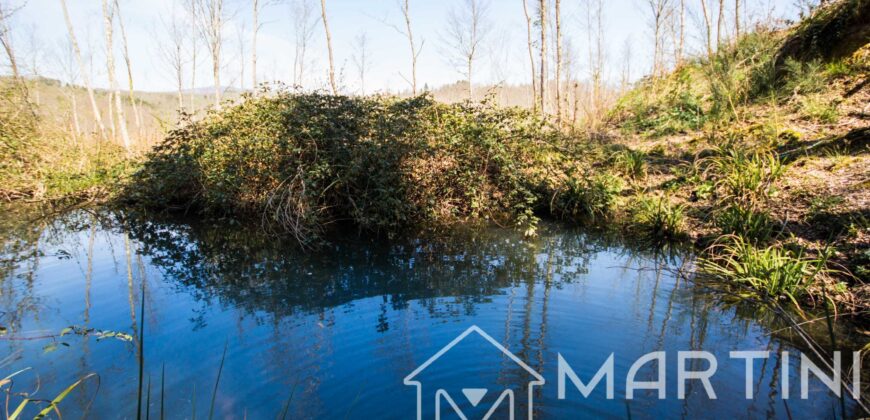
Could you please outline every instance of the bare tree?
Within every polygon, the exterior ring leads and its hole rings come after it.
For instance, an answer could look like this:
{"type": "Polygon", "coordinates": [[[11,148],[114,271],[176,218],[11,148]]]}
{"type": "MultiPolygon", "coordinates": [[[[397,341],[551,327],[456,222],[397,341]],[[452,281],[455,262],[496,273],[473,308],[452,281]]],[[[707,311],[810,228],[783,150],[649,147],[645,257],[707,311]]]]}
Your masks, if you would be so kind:
{"type": "Polygon", "coordinates": [[[223,29],[226,19],[224,8],[224,0],[200,0],[197,6],[197,10],[199,17],[198,28],[202,37],[205,41],[212,59],[212,66],[214,85],[215,107],[220,109],[221,105],[221,93],[222,88],[220,80],[221,60],[221,56],[223,41],[223,29]]]}
{"type": "Polygon", "coordinates": [[[541,42],[540,51],[540,87],[539,106],[542,113],[546,115],[547,79],[547,8],[546,8],[548,0],[539,0],[539,18],[541,42]]]}
{"type": "Polygon", "coordinates": [[[366,87],[365,83],[367,71],[371,63],[371,59],[369,50],[367,33],[363,32],[358,35],[355,39],[355,52],[352,58],[359,78],[360,86],[360,93],[365,96],[366,93],[366,87]]]}
{"type": "Polygon", "coordinates": [[[590,120],[597,120],[600,112],[603,108],[603,84],[604,56],[603,40],[604,34],[604,13],[602,0],[586,0],[586,22],[589,50],[589,60],[591,87],[590,104],[588,107],[588,112],[590,116],[590,120]]]}
{"type": "Polygon", "coordinates": [[[646,0],[652,16],[652,23],[654,39],[653,70],[653,75],[660,75],[663,70],[662,55],[663,37],[666,23],[670,12],[671,0],[646,0]]]}
{"type": "Polygon", "coordinates": [[[632,41],[630,37],[625,40],[623,45],[622,56],[623,66],[620,84],[620,90],[622,93],[626,92],[631,81],[631,77],[632,51],[631,47],[632,45],[632,41]]]}
{"type": "Polygon", "coordinates": [[[128,81],[128,90],[129,100],[131,104],[134,115],[135,124],[141,135],[142,126],[142,122],[134,92],[134,87],[131,62],[128,47],[127,35],[121,14],[121,11],[118,0],[113,0],[122,39],[122,51],[127,71],[128,81]]]}
{"type": "Polygon", "coordinates": [[[735,14],[735,39],[739,38],[741,34],[741,19],[740,10],[741,4],[740,0],[734,0],[735,14]]]}
{"type": "Polygon", "coordinates": [[[421,41],[419,44],[415,42],[412,27],[410,12],[410,4],[409,0],[397,0],[397,4],[402,13],[404,22],[404,29],[397,25],[385,22],[384,23],[391,27],[406,38],[410,46],[411,62],[411,70],[410,79],[399,73],[407,81],[411,87],[413,95],[417,95],[418,90],[417,85],[417,62],[425,41],[421,41]]]}
{"type": "Polygon", "coordinates": [[[555,0],[555,25],[556,47],[556,55],[555,78],[556,84],[555,88],[556,102],[556,108],[557,122],[561,125],[562,115],[562,96],[561,87],[563,46],[562,43],[561,18],[561,0],[555,0]]]}
{"type": "Polygon", "coordinates": [[[712,25],[710,15],[707,9],[707,0],[700,0],[705,27],[705,35],[707,55],[708,57],[712,57],[713,53],[712,40],[712,25]]]}
{"type": "Polygon", "coordinates": [[[89,74],[86,70],[85,64],[82,58],[82,55],[76,39],[74,30],[66,4],[65,0],[60,0],[69,36],[70,42],[80,69],[80,74],[85,84],[88,94],[95,122],[98,128],[101,138],[106,139],[107,137],[106,130],[94,93],[89,74]]]}
{"type": "Polygon", "coordinates": [[[536,84],[537,86],[536,65],[534,56],[533,47],[534,42],[532,32],[533,23],[528,9],[527,0],[522,0],[525,17],[527,25],[527,43],[531,73],[531,83],[533,107],[537,109],[537,91],[536,84]]]}
{"type": "Polygon", "coordinates": [[[258,56],[257,53],[257,42],[259,30],[262,28],[263,24],[260,20],[260,16],[264,8],[273,4],[275,2],[271,0],[252,0],[253,12],[252,20],[253,22],[252,30],[251,53],[252,88],[256,90],[258,82],[257,63],[258,56]]]}
{"type": "Polygon", "coordinates": [[[338,95],[338,90],[335,77],[335,72],[334,57],[331,38],[331,34],[329,29],[326,8],[326,0],[321,0],[321,19],[325,33],[327,45],[329,64],[328,75],[329,73],[329,81],[333,95],[338,95]]]}
{"type": "Polygon", "coordinates": [[[685,19],[686,11],[685,0],[680,0],[679,5],[679,31],[678,38],[676,41],[677,45],[676,52],[676,62],[677,66],[682,65],[684,55],[685,45],[685,19]]]}
{"type": "Polygon", "coordinates": [[[110,87],[114,99],[118,122],[124,146],[128,154],[131,152],[131,142],[127,129],[125,113],[115,75],[114,48],[113,40],[114,14],[115,11],[112,3],[108,0],[103,0],[103,8],[104,30],[106,45],[106,56],[107,74],[110,87]]]}
{"type": "Polygon", "coordinates": [[[199,0],[183,0],[185,1],[184,5],[190,21],[190,27],[194,33],[191,34],[190,39],[190,55],[191,69],[189,106],[192,110],[196,108],[195,96],[196,92],[197,55],[198,47],[198,37],[195,36],[199,26],[199,13],[198,4],[199,0]]]}
{"type": "MultiPolygon", "coordinates": [[[[244,22],[241,22],[236,32],[237,36],[237,43],[239,51],[238,61],[239,69],[239,87],[242,91],[245,89],[246,49],[246,27],[244,22]]],[[[256,83],[251,87],[256,91],[256,83]]]]}
{"type": "Polygon", "coordinates": [[[178,109],[184,109],[184,98],[183,94],[184,86],[184,79],[185,59],[187,55],[185,49],[185,43],[188,33],[181,27],[176,13],[169,13],[170,17],[168,20],[161,17],[162,29],[160,33],[165,34],[164,39],[158,42],[158,52],[159,56],[169,69],[172,76],[176,84],[178,104],[178,109]]]}
{"type": "Polygon", "coordinates": [[[81,126],[78,111],[76,90],[75,86],[78,80],[78,70],[74,52],[70,42],[67,39],[59,43],[58,47],[59,51],[55,55],[60,72],[63,76],[69,88],[64,90],[70,103],[71,121],[71,132],[74,142],[78,142],[78,138],[81,134],[81,126]]]}
{"type": "Polygon", "coordinates": [[[295,42],[293,80],[294,85],[299,86],[303,86],[303,79],[305,72],[305,64],[307,47],[314,35],[318,20],[313,13],[309,0],[295,0],[292,7],[295,42]]]}
{"type": "Polygon", "coordinates": [[[11,30],[9,25],[9,21],[12,17],[22,6],[16,7],[10,7],[2,2],[0,2],[0,44],[3,47],[8,59],[13,78],[18,83],[23,84],[23,80],[20,72],[16,55],[13,46],[11,38],[11,30]]]}
{"type": "Polygon", "coordinates": [[[482,0],[465,0],[462,9],[451,9],[448,15],[448,23],[446,35],[449,52],[453,56],[451,61],[463,74],[466,79],[468,99],[473,99],[473,67],[484,40],[489,30],[486,19],[489,4],[482,0]]]}
{"type": "MultiPolygon", "coordinates": [[[[260,27],[259,17],[261,10],[262,3],[258,0],[252,0],[253,12],[252,21],[253,19],[252,32],[252,49],[251,56],[252,78],[252,87],[256,92],[257,84],[257,38],[260,27]]],[[[242,59],[244,59],[243,55],[242,59]]]]}
{"type": "Polygon", "coordinates": [[[723,40],[724,16],[725,0],[718,0],[718,7],[717,30],[717,50],[722,44],[723,40]]]}

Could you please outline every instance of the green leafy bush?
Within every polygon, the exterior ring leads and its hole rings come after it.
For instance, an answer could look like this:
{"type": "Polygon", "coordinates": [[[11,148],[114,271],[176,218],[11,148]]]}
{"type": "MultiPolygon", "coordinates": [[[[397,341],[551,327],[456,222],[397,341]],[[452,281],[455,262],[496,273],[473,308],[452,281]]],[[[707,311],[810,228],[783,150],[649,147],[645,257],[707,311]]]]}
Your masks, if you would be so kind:
{"type": "Polygon", "coordinates": [[[523,225],[527,232],[533,234],[540,190],[548,191],[545,171],[557,167],[563,156],[558,150],[559,134],[530,112],[517,109],[503,109],[484,104],[440,104],[425,96],[403,99],[380,97],[348,97],[319,94],[294,94],[281,90],[248,97],[220,112],[213,112],[200,121],[191,121],[169,134],[127,186],[124,198],[149,207],[163,209],[193,208],[205,214],[258,216],[270,228],[295,235],[301,243],[315,241],[328,226],[347,221],[366,231],[394,233],[409,227],[435,228],[461,220],[499,220],[523,225]]]}

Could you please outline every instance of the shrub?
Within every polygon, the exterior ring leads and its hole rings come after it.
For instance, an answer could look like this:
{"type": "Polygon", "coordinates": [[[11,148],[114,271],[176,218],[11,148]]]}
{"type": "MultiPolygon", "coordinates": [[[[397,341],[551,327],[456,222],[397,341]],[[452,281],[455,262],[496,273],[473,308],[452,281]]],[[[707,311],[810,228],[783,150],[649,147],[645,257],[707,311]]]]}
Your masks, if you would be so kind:
{"type": "Polygon", "coordinates": [[[394,233],[408,227],[436,228],[455,221],[494,219],[522,224],[528,232],[533,232],[539,188],[545,184],[545,172],[560,162],[559,135],[531,112],[517,109],[501,109],[485,104],[440,105],[427,96],[402,99],[379,97],[348,97],[319,94],[294,94],[280,90],[243,98],[239,104],[189,123],[170,133],[126,187],[124,199],[158,209],[193,208],[204,214],[258,216],[269,228],[294,234],[304,244],[316,239],[327,226],[347,220],[365,231],[394,233]]]}

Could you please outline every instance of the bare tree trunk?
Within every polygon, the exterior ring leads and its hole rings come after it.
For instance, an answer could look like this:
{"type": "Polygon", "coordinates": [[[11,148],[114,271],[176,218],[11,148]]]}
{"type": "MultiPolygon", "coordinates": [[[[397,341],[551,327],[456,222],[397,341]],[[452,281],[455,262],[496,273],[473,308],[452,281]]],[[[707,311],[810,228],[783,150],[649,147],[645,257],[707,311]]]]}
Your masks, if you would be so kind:
{"type": "Polygon", "coordinates": [[[22,80],[19,68],[12,44],[9,25],[8,22],[14,12],[13,10],[6,10],[4,5],[0,2],[0,42],[5,51],[10,64],[12,75],[16,82],[21,82],[22,80]]]}
{"type": "Polygon", "coordinates": [[[331,35],[328,24],[325,0],[321,0],[322,21],[326,37],[329,63],[329,80],[333,95],[338,95],[338,89],[336,84],[335,75],[334,57],[331,39],[331,35]]]}
{"type": "Polygon", "coordinates": [[[185,49],[185,43],[189,38],[189,32],[179,24],[179,16],[173,8],[173,12],[169,14],[169,21],[161,19],[162,26],[160,31],[168,36],[164,39],[158,41],[158,51],[160,57],[171,70],[175,77],[178,103],[178,110],[184,110],[184,81],[185,59],[189,56],[185,49]]]}
{"type": "Polygon", "coordinates": [[[259,0],[252,0],[253,4],[252,51],[251,56],[252,84],[252,88],[256,93],[257,85],[257,38],[260,25],[259,22],[259,0]]]}
{"type": "Polygon", "coordinates": [[[189,105],[192,111],[195,110],[195,98],[196,84],[195,86],[197,63],[197,41],[195,33],[198,23],[197,0],[189,0],[186,4],[191,20],[191,26],[194,32],[191,36],[191,82],[190,86],[191,88],[189,100],[189,105]]]}
{"type": "Polygon", "coordinates": [[[468,100],[472,100],[474,92],[473,85],[473,76],[474,64],[489,29],[486,18],[487,10],[486,3],[476,0],[466,0],[464,9],[451,9],[448,14],[445,37],[450,46],[450,50],[454,55],[451,59],[458,71],[463,72],[466,79],[468,100]]]}
{"type": "Polygon", "coordinates": [[[357,51],[353,56],[353,60],[356,67],[360,83],[360,95],[366,95],[366,77],[368,68],[370,63],[370,59],[368,47],[368,35],[364,32],[355,37],[355,42],[357,51]]]}
{"type": "Polygon", "coordinates": [[[467,72],[468,76],[467,85],[467,94],[469,100],[473,100],[473,84],[472,80],[473,68],[473,59],[470,55],[467,61],[467,72]]]}
{"type": "Polygon", "coordinates": [[[77,101],[74,89],[70,95],[73,124],[75,132],[74,134],[76,138],[81,134],[81,128],[78,114],[77,105],[77,101]]]}
{"type": "Polygon", "coordinates": [[[740,0],[735,0],[734,4],[735,6],[735,39],[739,38],[741,34],[741,24],[740,9],[741,5],[740,0]]]}
{"type": "Polygon", "coordinates": [[[102,118],[91,83],[89,73],[86,72],[86,67],[81,55],[81,51],[77,42],[73,26],[71,22],[65,0],[60,0],[71,43],[85,86],[87,90],[91,105],[94,119],[102,139],[107,139],[106,127],[103,123],[102,118]]]}
{"type": "Polygon", "coordinates": [[[532,104],[534,109],[537,110],[538,98],[536,86],[537,84],[536,67],[533,50],[532,20],[528,10],[527,0],[523,0],[523,5],[527,26],[527,43],[531,73],[532,104]]]}
{"type": "MultiPolygon", "coordinates": [[[[404,3],[400,3],[404,18],[406,28],[404,33],[408,40],[411,51],[411,62],[412,66],[411,79],[412,94],[416,96],[417,94],[417,62],[420,52],[414,41],[410,16],[409,5],[409,0],[404,0],[404,3]]],[[[423,48],[421,44],[420,49],[423,48]]]]}
{"type": "Polygon", "coordinates": [[[717,30],[717,50],[721,47],[722,43],[723,36],[724,20],[724,6],[725,0],[718,0],[718,7],[717,30]]]}
{"type": "Polygon", "coordinates": [[[654,22],[654,43],[653,66],[653,75],[658,76],[661,72],[661,18],[660,14],[656,14],[654,22]]]}
{"type": "Polygon", "coordinates": [[[214,84],[214,104],[216,109],[220,109],[221,105],[222,87],[220,79],[221,58],[223,39],[223,26],[225,22],[224,11],[224,0],[200,0],[203,1],[199,6],[201,16],[200,29],[202,36],[206,42],[212,59],[212,68],[214,84]]]}
{"type": "Polygon", "coordinates": [[[118,0],[113,0],[114,2],[115,13],[117,13],[122,40],[122,51],[127,71],[129,94],[129,100],[131,104],[137,130],[141,136],[142,134],[142,122],[134,92],[134,87],[131,62],[128,49],[128,44],[126,31],[120,11],[118,0]]]}
{"type": "MultiPolygon", "coordinates": [[[[246,27],[244,22],[239,24],[239,28],[237,30],[239,53],[238,64],[239,62],[239,89],[244,90],[246,63],[246,45],[247,43],[245,37],[246,31],[246,27]]],[[[256,86],[254,85],[252,88],[256,86]]]]}
{"type": "Polygon", "coordinates": [[[555,78],[556,84],[555,88],[556,102],[556,109],[557,123],[561,126],[562,118],[562,94],[561,90],[562,56],[563,47],[562,44],[561,19],[561,0],[555,0],[555,15],[556,55],[555,78]]]}
{"type": "Polygon", "coordinates": [[[685,15],[686,13],[685,0],[680,0],[679,21],[679,32],[677,54],[676,61],[678,67],[682,65],[684,52],[685,40],[685,15]]]}
{"type": "Polygon", "coordinates": [[[712,25],[707,7],[706,0],[700,0],[702,8],[702,12],[704,20],[706,32],[706,46],[708,58],[713,56],[712,39],[712,25]]]}
{"type": "Polygon", "coordinates": [[[542,114],[546,114],[547,81],[547,14],[546,5],[549,0],[539,0],[539,14],[541,30],[540,73],[540,86],[541,90],[539,100],[539,104],[542,114]]]}
{"type": "Polygon", "coordinates": [[[662,62],[663,34],[665,29],[666,19],[670,18],[670,14],[672,10],[671,5],[671,0],[647,0],[647,3],[652,13],[653,21],[654,46],[653,67],[653,75],[658,76],[662,74],[664,67],[662,62]]]}
{"type": "Polygon", "coordinates": [[[603,5],[602,0],[594,0],[589,4],[594,4],[594,21],[589,24],[590,28],[594,27],[595,39],[593,43],[590,39],[590,46],[594,45],[595,53],[590,59],[593,70],[592,78],[592,82],[593,93],[592,91],[593,104],[592,109],[596,125],[604,107],[603,88],[604,49],[603,48],[603,35],[604,31],[603,24],[603,5]]]}
{"type": "Polygon", "coordinates": [[[114,101],[113,103],[114,95],[114,91],[110,90],[107,97],[107,107],[108,111],[107,114],[109,122],[109,127],[111,136],[111,140],[114,141],[117,139],[117,130],[114,113],[114,101]]]}
{"type": "Polygon", "coordinates": [[[113,40],[113,31],[114,11],[112,6],[108,0],[103,0],[104,31],[106,40],[106,54],[107,74],[110,87],[113,94],[119,128],[121,133],[123,144],[128,154],[131,153],[131,141],[127,130],[125,113],[121,99],[115,76],[114,49],[113,40]]]}
{"type": "Polygon", "coordinates": [[[183,69],[179,67],[176,71],[177,85],[178,107],[179,111],[184,109],[183,82],[183,69]]]}
{"type": "Polygon", "coordinates": [[[623,67],[620,85],[620,90],[622,94],[627,91],[631,78],[631,62],[632,60],[631,43],[630,39],[626,39],[626,41],[623,46],[623,67]]]}

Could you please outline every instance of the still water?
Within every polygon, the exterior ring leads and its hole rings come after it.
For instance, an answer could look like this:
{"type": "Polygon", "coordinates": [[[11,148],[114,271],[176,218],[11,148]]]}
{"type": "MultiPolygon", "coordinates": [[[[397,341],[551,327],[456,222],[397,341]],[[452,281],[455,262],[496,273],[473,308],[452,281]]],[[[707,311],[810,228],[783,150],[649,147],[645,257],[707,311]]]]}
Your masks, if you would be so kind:
{"type": "MultiPolygon", "coordinates": [[[[437,389],[442,388],[470,418],[480,418],[505,390],[515,390],[517,418],[526,418],[529,383],[537,372],[547,383],[532,388],[533,411],[536,418],[611,417],[615,418],[716,417],[826,418],[857,413],[854,402],[838,400],[819,380],[810,382],[810,399],[799,399],[799,342],[773,330],[780,327],[738,306],[726,305],[695,282],[675,274],[690,256],[639,250],[617,241],[554,225],[544,226],[538,239],[525,240],[513,230],[489,229],[457,233],[447,241],[363,239],[352,230],[320,250],[304,252],[251,228],[126,217],[99,211],[79,211],[28,222],[16,214],[4,222],[0,293],[0,377],[29,367],[15,378],[13,392],[49,400],[82,377],[94,372],[59,405],[64,417],[135,418],[139,364],[138,336],[144,332],[144,389],[151,388],[142,403],[156,419],[162,409],[167,418],[208,417],[214,392],[214,418],[321,418],[416,418],[417,388],[404,383],[406,377],[472,325],[516,356],[516,361],[475,331],[412,379],[419,382],[424,418],[433,416],[437,389]],[[626,401],[626,372],[638,357],[652,351],[666,351],[666,399],[643,389],[626,401]],[[681,350],[707,350],[720,360],[711,382],[718,399],[710,399],[699,381],[688,381],[685,400],[677,398],[677,352],[681,350]],[[586,398],[568,381],[565,399],[558,398],[559,355],[587,384],[610,354],[614,354],[615,399],[606,399],[604,381],[586,398]],[[745,399],[745,364],[727,357],[734,350],[770,350],[771,357],[754,362],[753,399],[745,399]],[[782,351],[790,351],[791,399],[782,400],[782,351]],[[97,336],[102,330],[128,334],[134,339],[97,336]],[[94,330],[89,334],[58,334],[70,327],[94,330]]],[[[637,380],[654,380],[654,363],[639,371],[637,380]]],[[[706,370],[706,361],[693,361],[689,370],[706,370]]],[[[445,401],[442,416],[454,413],[445,401]]],[[[508,414],[500,405],[494,419],[508,414]]],[[[36,414],[35,404],[24,413],[36,414]]]]}

